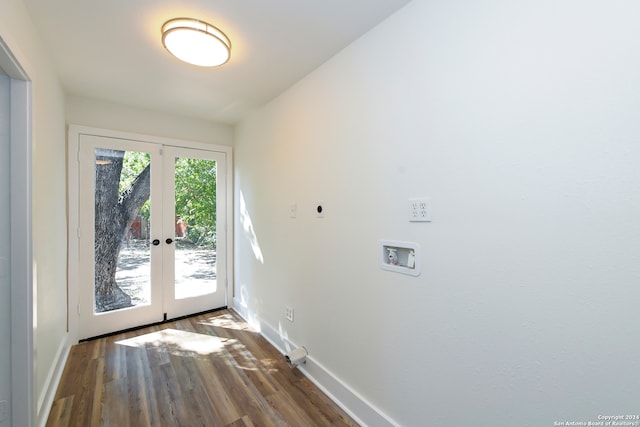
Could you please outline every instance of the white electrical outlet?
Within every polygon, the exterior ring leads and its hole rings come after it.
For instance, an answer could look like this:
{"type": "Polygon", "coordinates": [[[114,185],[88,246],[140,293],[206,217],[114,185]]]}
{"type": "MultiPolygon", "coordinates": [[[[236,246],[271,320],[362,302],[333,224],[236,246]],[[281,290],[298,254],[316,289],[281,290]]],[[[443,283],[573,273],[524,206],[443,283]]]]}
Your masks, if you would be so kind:
{"type": "Polygon", "coordinates": [[[294,320],[294,311],[292,307],[288,306],[286,306],[285,309],[285,318],[290,321],[293,322],[294,320]]]}
{"type": "Polygon", "coordinates": [[[425,198],[420,199],[409,199],[408,203],[409,213],[409,222],[431,222],[431,204],[429,199],[425,198]]]}

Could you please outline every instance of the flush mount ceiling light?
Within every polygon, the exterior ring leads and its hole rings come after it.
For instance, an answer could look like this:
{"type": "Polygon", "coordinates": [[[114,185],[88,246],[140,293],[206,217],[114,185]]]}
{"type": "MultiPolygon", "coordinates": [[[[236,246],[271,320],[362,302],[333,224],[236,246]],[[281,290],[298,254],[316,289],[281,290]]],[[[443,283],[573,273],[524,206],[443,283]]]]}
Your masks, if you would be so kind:
{"type": "Polygon", "coordinates": [[[177,18],[166,21],[162,27],[162,39],[164,47],[173,55],[179,59],[188,63],[200,66],[218,66],[227,62],[230,57],[231,44],[229,38],[220,30],[212,25],[200,20],[189,18],[177,18]]]}

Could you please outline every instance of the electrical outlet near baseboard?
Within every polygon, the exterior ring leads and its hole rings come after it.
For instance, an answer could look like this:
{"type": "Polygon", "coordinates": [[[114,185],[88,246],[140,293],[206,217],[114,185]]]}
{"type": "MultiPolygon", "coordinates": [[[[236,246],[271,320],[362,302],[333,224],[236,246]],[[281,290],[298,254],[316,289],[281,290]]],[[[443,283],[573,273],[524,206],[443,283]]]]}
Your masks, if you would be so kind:
{"type": "Polygon", "coordinates": [[[293,322],[294,320],[294,311],[292,307],[288,306],[286,306],[285,309],[285,318],[290,321],[293,322]]]}

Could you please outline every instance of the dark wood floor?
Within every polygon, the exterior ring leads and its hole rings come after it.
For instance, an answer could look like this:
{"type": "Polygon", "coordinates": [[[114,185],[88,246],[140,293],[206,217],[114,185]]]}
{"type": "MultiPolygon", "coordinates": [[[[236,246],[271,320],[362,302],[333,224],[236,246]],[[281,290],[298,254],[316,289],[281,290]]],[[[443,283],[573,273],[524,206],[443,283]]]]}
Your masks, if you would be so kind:
{"type": "Polygon", "coordinates": [[[358,426],[352,419],[324,395],[296,369],[289,368],[280,354],[233,311],[224,310],[79,344],[72,348],[46,426],[115,426],[119,427],[168,426],[297,426],[358,426]]]}

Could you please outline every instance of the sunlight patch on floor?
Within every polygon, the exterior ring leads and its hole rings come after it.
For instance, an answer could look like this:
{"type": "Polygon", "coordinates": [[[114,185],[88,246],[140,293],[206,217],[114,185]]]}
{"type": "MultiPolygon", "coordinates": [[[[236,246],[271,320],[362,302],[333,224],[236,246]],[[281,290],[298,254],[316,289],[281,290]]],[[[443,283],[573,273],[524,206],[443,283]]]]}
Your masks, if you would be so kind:
{"type": "Polygon", "coordinates": [[[225,346],[218,337],[201,334],[173,329],[166,329],[164,330],[155,332],[119,341],[116,344],[132,347],[145,348],[160,348],[165,349],[171,354],[184,356],[195,355],[207,355],[221,351],[225,346]]]}
{"type": "Polygon", "coordinates": [[[242,330],[250,332],[249,327],[245,322],[238,321],[236,318],[230,315],[221,315],[206,319],[206,321],[199,321],[198,324],[204,325],[236,330],[242,330]]]}

